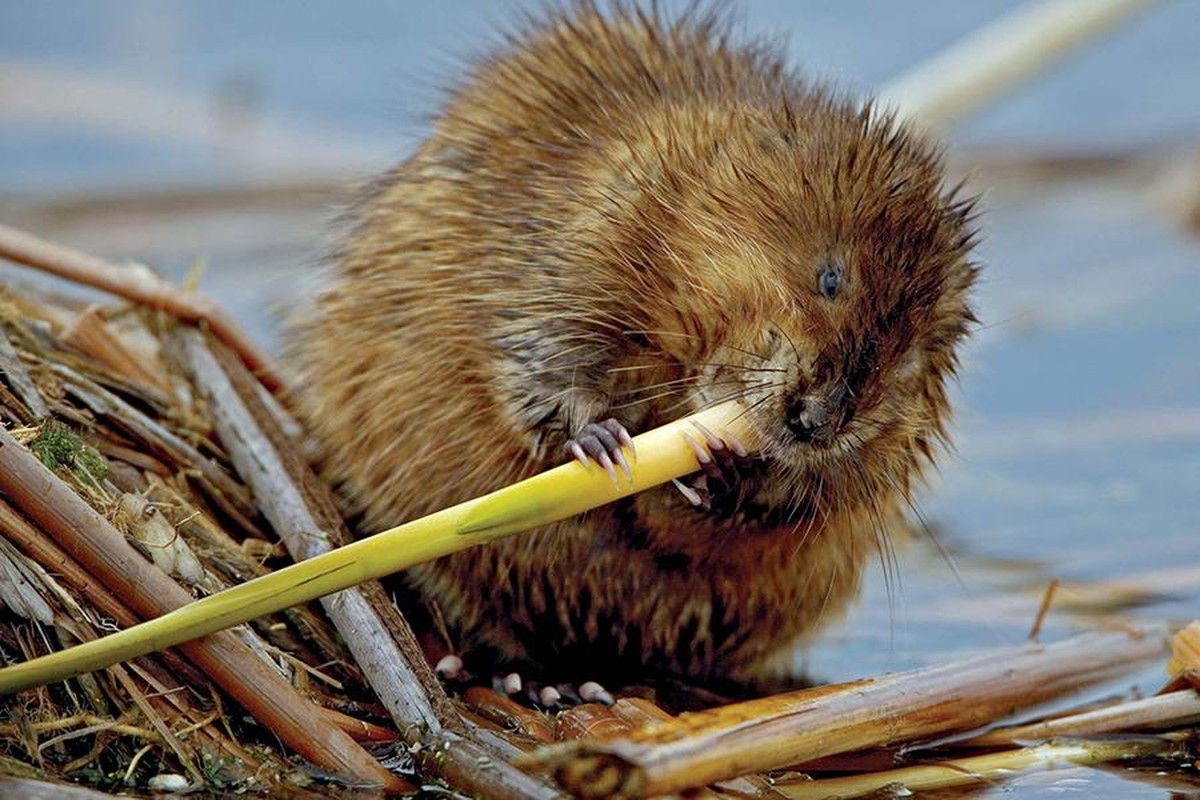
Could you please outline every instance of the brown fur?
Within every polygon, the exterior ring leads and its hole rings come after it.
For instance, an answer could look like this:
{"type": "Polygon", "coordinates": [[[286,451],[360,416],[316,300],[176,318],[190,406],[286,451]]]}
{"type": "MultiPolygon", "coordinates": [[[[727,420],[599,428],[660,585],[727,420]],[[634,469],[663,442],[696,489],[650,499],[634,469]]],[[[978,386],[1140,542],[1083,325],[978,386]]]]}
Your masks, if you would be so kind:
{"type": "Polygon", "coordinates": [[[945,387],[971,320],[970,207],[943,189],[940,157],[926,141],[875,112],[803,83],[768,48],[730,44],[720,21],[695,10],[674,18],[621,6],[607,15],[581,2],[514,37],[504,53],[481,63],[452,96],[423,146],[363,199],[338,259],[335,280],[298,336],[312,427],[326,448],[328,471],[368,531],[390,526],[513,482],[564,461],[564,443],[587,423],[613,416],[636,433],[732,395],[744,396],[766,447],[762,464],[741,482],[738,504],[714,513],[691,508],[669,485],[571,521],[412,569],[411,582],[438,605],[465,643],[553,668],[575,658],[591,669],[748,681],[761,677],[772,659],[846,604],[943,433],[948,411],[945,387]],[[784,422],[797,394],[836,383],[849,392],[836,437],[826,448],[799,443],[784,422]],[[818,274],[831,259],[844,266],[844,292],[831,301],[817,290],[818,274]]]}

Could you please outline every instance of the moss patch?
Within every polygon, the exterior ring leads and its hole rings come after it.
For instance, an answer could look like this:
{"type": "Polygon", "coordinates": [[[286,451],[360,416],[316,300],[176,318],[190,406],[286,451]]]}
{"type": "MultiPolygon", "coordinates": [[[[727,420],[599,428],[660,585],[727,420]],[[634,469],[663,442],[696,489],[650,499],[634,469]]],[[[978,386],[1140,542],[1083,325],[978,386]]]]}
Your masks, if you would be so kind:
{"type": "Polygon", "coordinates": [[[50,470],[68,469],[83,483],[97,483],[107,478],[108,466],[104,458],[65,425],[53,420],[47,422],[38,434],[29,444],[30,449],[50,470]]]}

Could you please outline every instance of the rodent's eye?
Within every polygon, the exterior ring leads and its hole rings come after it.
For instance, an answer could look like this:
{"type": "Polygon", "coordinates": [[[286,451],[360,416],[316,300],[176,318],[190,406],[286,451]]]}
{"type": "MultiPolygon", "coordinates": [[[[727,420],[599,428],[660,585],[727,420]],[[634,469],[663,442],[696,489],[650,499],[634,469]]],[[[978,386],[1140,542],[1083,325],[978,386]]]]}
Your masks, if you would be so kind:
{"type": "Polygon", "coordinates": [[[828,263],[822,269],[818,278],[818,289],[819,293],[829,300],[835,299],[840,291],[842,282],[842,276],[841,271],[837,265],[832,263],[828,263]]]}

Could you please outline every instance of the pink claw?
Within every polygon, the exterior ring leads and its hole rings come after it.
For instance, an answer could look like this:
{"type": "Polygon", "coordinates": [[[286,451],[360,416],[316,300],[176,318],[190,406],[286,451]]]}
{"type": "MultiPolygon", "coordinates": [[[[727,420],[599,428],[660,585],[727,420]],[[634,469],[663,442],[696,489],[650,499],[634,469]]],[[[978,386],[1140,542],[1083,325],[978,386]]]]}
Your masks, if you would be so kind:
{"type": "Polygon", "coordinates": [[[440,658],[435,667],[435,671],[439,676],[445,680],[455,680],[462,676],[464,671],[464,663],[461,657],[455,654],[449,654],[440,658]]]}
{"type": "Polygon", "coordinates": [[[612,695],[600,684],[594,681],[589,681],[579,685],[579,692],[580,698],[586,702],[597,702],[607,705],[613,705],[615,701],[612,695]]]}
{"type": "Polygon", "coordinates": [[[692,505],[698,507],[702,505],[703,501],[698,492],[677,479],[671,479],[674,485],[692,505]]]}
{"type": "Polygon", "coordinates": [[[508,674],[502,679],[501,686],[504,693],[510,696],[516,695],[520,693],[523,686],[523,682],[520,674],[513,672],[508,674]]]}
{"type": "Polygon", "coordinates": [[[700,465],[705,465],[711,463],[712,459],[710,453],[706,450],[687,433],[683,433],[682,436],[688,443],[692,449],[695,456],[700,465]]]}

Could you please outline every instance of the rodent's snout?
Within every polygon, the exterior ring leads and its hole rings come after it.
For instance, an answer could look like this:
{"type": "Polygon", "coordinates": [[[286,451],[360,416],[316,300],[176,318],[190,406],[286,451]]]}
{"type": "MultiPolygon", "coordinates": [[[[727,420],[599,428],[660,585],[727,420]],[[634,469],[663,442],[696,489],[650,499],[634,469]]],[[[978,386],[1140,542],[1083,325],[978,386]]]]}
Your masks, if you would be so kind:
{"type": "Polygon", "coordinates": [[[846,392],[841,381],[836,386],[827,389],[794,394],[787,406],[786,425],[797,441],[824,447],[830,445],[844,421],[846,392]]]}

